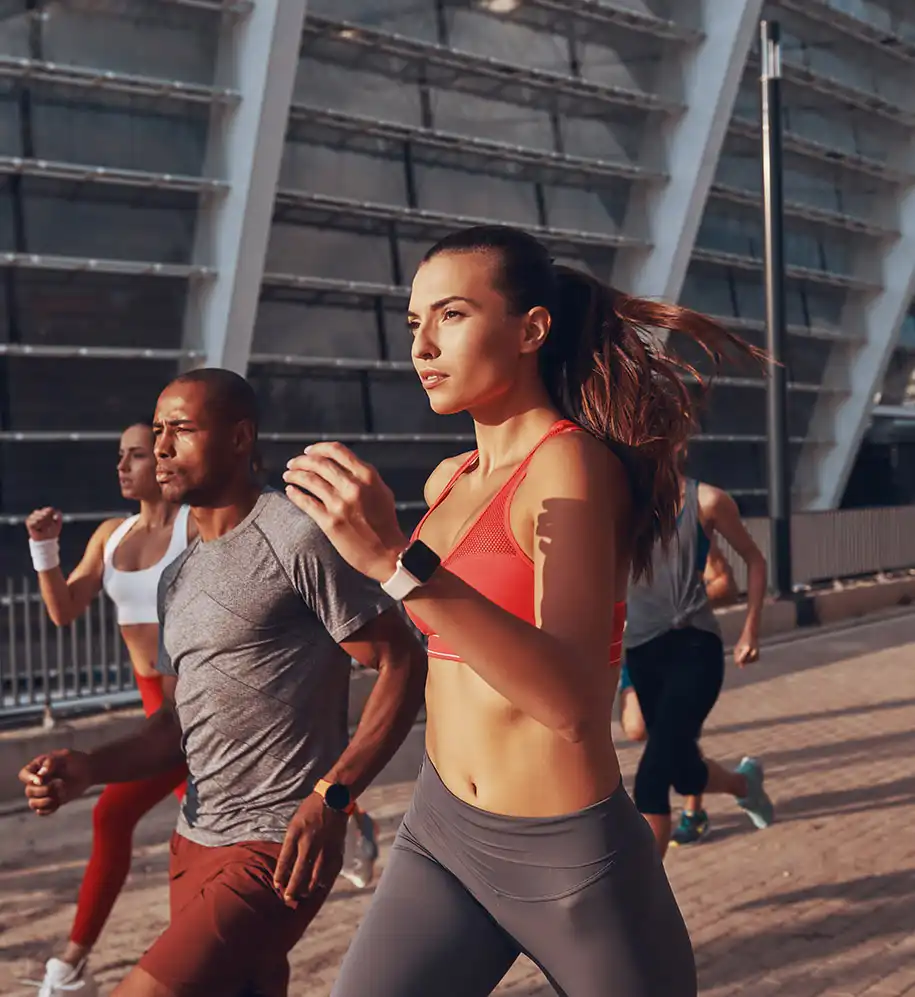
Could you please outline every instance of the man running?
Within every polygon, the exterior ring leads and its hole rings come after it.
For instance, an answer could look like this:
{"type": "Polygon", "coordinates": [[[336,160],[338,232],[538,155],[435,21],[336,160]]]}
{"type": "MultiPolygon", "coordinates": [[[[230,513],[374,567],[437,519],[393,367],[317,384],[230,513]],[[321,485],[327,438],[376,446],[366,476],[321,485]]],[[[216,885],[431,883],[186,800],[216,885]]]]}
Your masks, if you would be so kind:
{"type": "Polygon", "coordinates": [[[21,773],[31,808],[44,816],[83,793],[91,784],[124,782],[165,771],[186,755],[190,776],[170,855],[170,925],[116,990],[114,997],[280,996],[288,992],[288,953],[319,910],[342,865],[347,820],[357,798],[402,744],[423,700],[426,667],[423,652],[400,613],[378,585],[347,566],[313,522],[277,491],[261,490],[251,470],[257,432],[257,407],[253,390],[244,379],[226,370],[202,369],[181,376],[160,395],[155,418],[157,477],[166,500],[191,505],[201,535],[164,573],[158,590],[162,640],[158,667],[167,677],[168,701],[135,735],[90,752],[56,751],[33,760],[21,773]],[[350,658],[378,670],[378,678],[351,743],[346,744],[350,658]]]}

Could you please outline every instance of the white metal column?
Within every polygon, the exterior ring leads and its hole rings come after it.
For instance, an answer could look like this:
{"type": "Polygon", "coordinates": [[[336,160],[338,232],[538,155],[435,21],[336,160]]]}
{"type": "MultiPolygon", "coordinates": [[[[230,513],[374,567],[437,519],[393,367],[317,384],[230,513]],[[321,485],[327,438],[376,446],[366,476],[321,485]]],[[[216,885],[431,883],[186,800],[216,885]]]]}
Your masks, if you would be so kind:
{"type": "MultiPolygon", "coordinates": [[[[652,247],[648,251],[630,250],[618,252],[613,275],[613,285],[628,293],[677,301],[683,284],[747,58],[756,32],[763,0],[704,0],[701,5],[703,38],[698,45],[683,52],[679,74],[682,81],[682,99],[686,106],[682,115],[667,122],[660,133],[649,135],[646,156],[663,164],[670,179],[666,185],[648,188],[640,194],[633,193],[625,231],[645,237],[652,247]]],[[[665,66],[663,75],[676,78],[677,70],[665,66]]]]}
{"type": "MultiPolygon", "coordinates": [[[[839,506],[873,408],[875,397],[881,386],[906,313],[915,293],[915,190],[915,186],[899,191],[896,218],[900,236],[888,245],[878,262],[877,280],[883,289],[878,295],[853,300],[845,310],[842,323],[849,331],[863,336],[863,342],[849,347],[834,344],[824,379],[824,385],[846,385],[848,394],[821,393],[809,432],[811,438],[830,440],[828,446],[809,444],[804,448],[798,470],[799,488],[806,508],[816,510],[834,509],[839,506]]],[[[873,251],[862,263],[862,267],[874,267],[873,251]]],[[[911,160],[915,164],[914,144],[911,160]]]]}
{"type": "Polygon", "coordinates": [[[214,281],[194,283],[190,290],[185,319],[184,347],[204,350],[208,366],[226,367],[244,375],[248,364],[290,106],[297,71],[306,0],[257,0],[245,15],[234,18],[226,15],[221,31],[216,83],[238,90],[242,98],[236,106],[213,110],[207,152],[206,175],[227,181],[230,187],[225,197],[202,202],[198,218],[193,262],[212,267],[217,271],[214,281]]]}

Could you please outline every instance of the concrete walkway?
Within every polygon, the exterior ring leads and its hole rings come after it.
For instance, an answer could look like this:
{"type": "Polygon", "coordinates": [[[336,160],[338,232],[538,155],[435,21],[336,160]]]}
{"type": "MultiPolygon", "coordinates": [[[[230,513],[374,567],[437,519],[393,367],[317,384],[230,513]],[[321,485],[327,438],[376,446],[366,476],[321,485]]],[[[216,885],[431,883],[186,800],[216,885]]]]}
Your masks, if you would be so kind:
{"type": "MultiPolygon", "coordinates": [[[[731,668],[727,688],[710,722],[703,746],[708,754],[730,764],[747,752],[763,757],[780,821],[766,832],[756,832],[726,799],[711,800],[713,834],[707,844],[670,853],[667,868],[694,939],[703,997],[890,997],[915,994],[915,677],[915,614],[830,634],[821,632],[766,649],[760,664],[740,674],[731,668]]],[[[0,819],[0,994],[29,993],[15,981],[40,975],[42,962],[66,935],[89,841],[91,801],[83,801],[61,816],[44,822],[23,813],[0,819]]],[[[106,993],[166,923],[165,845],[175,814],[167,801],[140,826],[134,870],[92,961],[106,993]]],[[[292,997],[326,997],[342,956],[371,897],[340,882],[316,923],[294,952],[292,997]]],[[[367,802],[382,824],[384,855],[410,795],[407,783],[375,789],[367,802]]],[[[515,997],[546,997],[550,992],[532,966],[520,961],[497,992],[515,997]]],[[[638,757],[636,747],[621,742],[621,757],[628,782],[638,757]]]]}

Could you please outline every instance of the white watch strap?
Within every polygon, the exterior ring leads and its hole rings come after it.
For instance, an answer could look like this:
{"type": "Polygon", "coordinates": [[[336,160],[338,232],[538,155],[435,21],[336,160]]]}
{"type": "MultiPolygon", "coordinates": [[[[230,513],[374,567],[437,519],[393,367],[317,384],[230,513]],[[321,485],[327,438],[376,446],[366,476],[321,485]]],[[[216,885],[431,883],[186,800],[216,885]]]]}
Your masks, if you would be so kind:
{"type": "Polygon", "coordinates": [[[422,583],[404,567],[402,563],[398,560],[397,566],[392,576],[381,584],[381,588],[392,598],[397,601],[401,601],[422,583]]]}

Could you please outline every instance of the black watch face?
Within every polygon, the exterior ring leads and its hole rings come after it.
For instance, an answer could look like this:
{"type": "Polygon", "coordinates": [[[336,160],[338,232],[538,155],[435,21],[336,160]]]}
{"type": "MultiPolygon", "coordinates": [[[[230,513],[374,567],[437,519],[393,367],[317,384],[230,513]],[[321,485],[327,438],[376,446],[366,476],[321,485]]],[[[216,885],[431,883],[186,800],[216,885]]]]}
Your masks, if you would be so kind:
{"type": "Polygon", "coordinates": [[[441,563],[439,557],[426,545],[421,541],[415,541],[405,550],[402,556],[402,566],[420,582],[427,583],[441,563]]]}
{"type": "Polygon", "coordinates": [[[325,791],[325,802],[331,808],[337,810],[344,810],[350,805],[351,797],[349,789],[344,784],[333,784],[325,791]]]}

